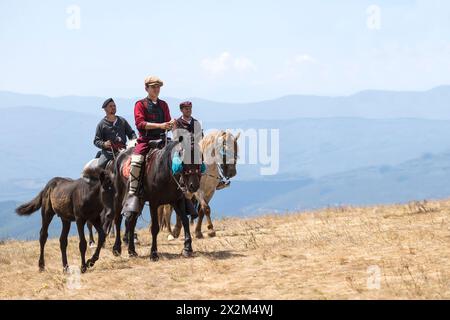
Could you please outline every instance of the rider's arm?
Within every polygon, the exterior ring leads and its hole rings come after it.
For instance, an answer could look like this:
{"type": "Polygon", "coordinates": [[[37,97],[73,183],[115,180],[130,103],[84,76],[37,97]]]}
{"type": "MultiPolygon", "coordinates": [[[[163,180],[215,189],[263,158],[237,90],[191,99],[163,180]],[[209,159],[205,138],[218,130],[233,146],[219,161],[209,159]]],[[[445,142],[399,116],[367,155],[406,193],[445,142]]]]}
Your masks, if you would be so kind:
{"type": "Polygon", "coordinates": [[[100,122],[97,126],[94,140],[93,142],[95,146],[101,149],[103,149],[103,144],[104,144],[102,132],[101,128],[101,124],[100,122]]]}
{"type": "Polygon", "coordinates": [[[145,127],[143,127],[147,130],[154,129],[166,129],[162,127],[166,123],[154,123],[146,122],[145,127]]]}

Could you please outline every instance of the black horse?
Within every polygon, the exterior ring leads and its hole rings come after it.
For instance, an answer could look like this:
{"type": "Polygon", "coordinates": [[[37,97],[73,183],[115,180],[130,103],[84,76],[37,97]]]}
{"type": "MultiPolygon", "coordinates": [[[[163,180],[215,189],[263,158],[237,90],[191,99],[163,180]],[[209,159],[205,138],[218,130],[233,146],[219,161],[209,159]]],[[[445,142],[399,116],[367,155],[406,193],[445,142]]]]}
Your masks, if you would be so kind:
{"type": "MultiPolygon", "coordinates": [[[[183,164],[183,169],[181,173],[173,175],[172,170],[172,159],[174,152],[185,151],[181,149],[182,136],[178,141],[170,141],[161,149],[154,149],[149,152],[145,168],[141,171],[144,172],[142,191],[143,195],[140,202],[140,207],[138,212],[129,212],[126,220],[128,241],[128,252],[130,256],[138,256],[135,250],[134,237],[134,233],[137,219],[146,201],[149,202],[151,218],[151,223],[152,243],[151,247],[150,258],[154,261],[159,260],[157,249],[157,236],[159,232],[158,207],[165,204],[171,204],[175,210],[176,214],[180,217],[184,228],[185,238],[182,254],[185,258],[192,256],[192,241],[189,226],[189,221],[186,209],[186,203],[185,192],[188,191],[192,193],[197,191],[200,185],[201,173],[199,164],[183,164]]],[[[113,254],[117,256],[121,254],[121,245],[120,228],[122,220],[122,213],[124,205],[127,199],[128,185],[128,180],[123,174],[123,167],[132,154],[133,148],[130,148],[116,159],[115,170],[115,184],[118,196],[117,197],[114,221],[116,229],[116,239],[113,248],[113,254]]]]}

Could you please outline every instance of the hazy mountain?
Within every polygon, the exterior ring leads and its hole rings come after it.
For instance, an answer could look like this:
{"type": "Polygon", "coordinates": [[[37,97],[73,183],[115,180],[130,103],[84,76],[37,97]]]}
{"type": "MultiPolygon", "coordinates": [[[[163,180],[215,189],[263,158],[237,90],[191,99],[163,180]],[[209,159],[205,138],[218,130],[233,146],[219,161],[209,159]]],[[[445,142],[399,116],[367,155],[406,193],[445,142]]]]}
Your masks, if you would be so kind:
{"type": "MultiPolygon", "coordinates": [[[[311,179],[280,181],[233,181],[231,187],[217,192],[211,203],[213,217],[232,216],[250,216],[270,212],[283,212],[343,205],[367,205],[385,203],[403,203],[415,200],[448,198],[450,194],[450,152],[439,154],[428,154],[395,166],[372,166],[323,177],[315,180],[311,179]]],[[[0,202],[0,239],[9,238],[38,239],[41,220],[39,211],[30,217],[19,217],[13,212],[18,203],[14,201],[0,202]]],[[[50,229],[50,236],[58,236],[60,231],[60,224],[59,219],[55,218],[50,229]]],[[[150,220],[148,208],[144,207],[143,216],[139,219],[139,225],[144,228],[150,220]]],[[[72,235],[77,232],[72,227],[72,235]]]]}
{"type": "MultiPolygon", "coordinates": [[[[449,198],[450,194],[450,152],[435,155],[430,154],[408,161],[396,166],[372,166],[323,177],[292,190],[281,194],[277,193],[272,197],[266,197],[268,199],[248,206],[239,206],[241,214],[289,210],[296,210],[318,208],[329,206],[346,205],[367,205],[387,203],[402,203],[416,200],[449,198]]],[[[240,192],[235,187],[231,192],[240,192]]]]}
{"type": "MultiPolygon", "coordinates": [[[[425,92],[397,92],[365,91],[349,97],[335,97],[291,96],[269,101],[246,104],[228,104],[194,99],[195,116],[202,120],[204,129],[222,128],[243,129],[245,133],[262,129],[278,129],[280,141],[279,173],[272,176],[260,176],[261,164],[238,164],[238,177],[233,179],[231,188],[218,192],[212,203],[214,215],[247,215],[276,210],[283,211],[343,204],[369,204],[407,201],[417,199],[446,197],[450,192],[447,182],[450,172],[450,87],[441,87],[425,92]]],[[[0,189],[0,237],[37,237],[40,226],[39,212],[29,218],[17,217],[13,210],[18,201],[30,200],[52,176],[78,177],[84,164],[94,156],[97,150],[93,145],[95,127],[103,115],[100,105],[104,99],[96,97],[64,97],[56,98],[0,92],[0,117],[3,121],[0,131],[1,166],[0,189]]],[[[124,116],[133,124],[131,113],[134,99],[115,99],[119,106],[119,114],[124,116]]],[[[244,145],[250,140],[243,135],[241,141],[240,157],[248,161],[248,150],[244,145]]],[[[178,114],[176,99],[167,99],[172,106],[172,115],[178,114]]],[[[59,234],[59,221],[51,231],[53,236],[59,234]]],[[[144,220],[149,220],[147,209],[144,220]]]]}
{"type": "MultiPolygon", "coordinates": [[[[236,128],[249,129],[274,128],[279,129],[280,140],[279,173],[273,176],[260,176],[261,164],[239,164],[237,180],[293,180],[313,178],[350,170],[369,165],[395,165],[407,160],[419,157],[426,153],[439,153],[450,149],[450,121],[415,119],[389,119],[328,118],[324,119],[250,120],[220,123],[203,121],[205,130],[212,128],[236,128]]],[[[84,164],[94,156],[97,150],[92,144],[96,125],[101,117],[87,114],[32,107],[0,109],[0,114],[3,124],[0,128],[0,134],[5,138],[0,143],[0,148],[5,151],[0,159],[0,166],[5,169],[0,177],[0,201],[27,197],[29,192],[33,193],[51,177],[58,176],[78,177],[84,164]]],[[[248,150],[241,144],[241,160],[248,159],[248,150]]],[[[241,143],[246,141],[243,135],[241,143]]]]}
{"type": "MultiPolygon", "coordinates": [[[[190,98],[193,102],[196,116],[205,121],[221,121],[249,119],[283,119],[309,117],[315,118],[332,117],[358,117],[384,119],[389,118],[410,117],[432,119],[450,119],[450,111],[448,107],[450,100],[450,86],[441,86],[428,91],[420,92],[364,91],[350,96],[330,97],[295,95],[287,96],[272,100],[250,103],[224,103],[195,98],[190,98]]],[[[25,106],[33,106],[51,108],[66,111],[74,111],[102,115],[101,104],[107,97],[88,97],[68,96],[52,98],[40,95],[27,95],[8,92],[0,92],[0,108],[5,108],[25,106]]],[[[130,98],[115,98],[121,114],[132,115],[136,97],[130,98]]],[[[178,104],[182,99],[167,97],[163,97],[170,105],[172,114],[178,114],[178,104]]]]}

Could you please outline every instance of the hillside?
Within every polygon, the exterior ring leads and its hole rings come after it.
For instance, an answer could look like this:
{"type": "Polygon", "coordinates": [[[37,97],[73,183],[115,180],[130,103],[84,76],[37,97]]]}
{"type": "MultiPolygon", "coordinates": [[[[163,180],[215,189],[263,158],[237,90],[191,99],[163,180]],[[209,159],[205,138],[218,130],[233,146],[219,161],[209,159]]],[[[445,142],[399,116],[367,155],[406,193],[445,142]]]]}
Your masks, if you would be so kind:
{"type": "MultiPolygon", "coordinates": [[[[112,256],[110,239],[96,266],[81,277],[80,287],[72,286],[75,275],[67,276],[62,273],[58,239],[49,240],[46,253],[47,271],[39,274],[37,266],[39,242],[8,241],[0,243],[0,299],[41,299],[370,299],[450,299],[450,252],[448,244],[450,239],[450,200],[403,205],[329,208],[317,211],[279,215],[269,215],[248,219],[230,218],[216,221],[217,238],[194,239],[195,256],[191,259],[180,258],[182,240],[169,242],[165,231],[160,234],[159,241],[160,261],[155,263],[148,260],[150,238],[148,230],[140,230],[142,245],[136,248],[141,257],[132,259],[125,256],[117,258],[112,256]]],[[[74,271],[79,265],[78,244],[76,238],[71,238],[68,249],[69,260],[74,271]]]]}

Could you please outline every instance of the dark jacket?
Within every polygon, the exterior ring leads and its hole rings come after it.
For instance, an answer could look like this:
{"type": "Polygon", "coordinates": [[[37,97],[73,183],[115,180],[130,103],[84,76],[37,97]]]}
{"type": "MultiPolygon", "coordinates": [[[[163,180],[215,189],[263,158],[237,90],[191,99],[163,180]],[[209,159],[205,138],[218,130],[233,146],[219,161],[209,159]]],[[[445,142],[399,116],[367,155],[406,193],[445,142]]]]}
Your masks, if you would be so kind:
{"type": "Polygon", "coordinates": [[[109,122],[105,116],[98,124],[96,130],[94,141],[94,145],[103,150],[102,151],[107,153],[112,154],[111,150],[104,149],[104,143],[109,140],[113,143],[113,148],[115,151],[126,146],[127,139],[136,139],[136,135],[135,133],[127,121],[127,120],[120,116],[116,116],[116,123],[109,122]]]}
{"type": "Polygon", "coordinates": [[[146,122],[154,123],[158,123],[169,122],[171,119],[170,113],[168,105],[164,100],[158,99],[156,104],[154,104],[147,98],[137,101],[134,110],[135,124],[137,129],[138,129],[140,137],[144,139],[158,139],[160,135],[164,133],[164,130],[158,129],[145,130],[146,122]]]}

